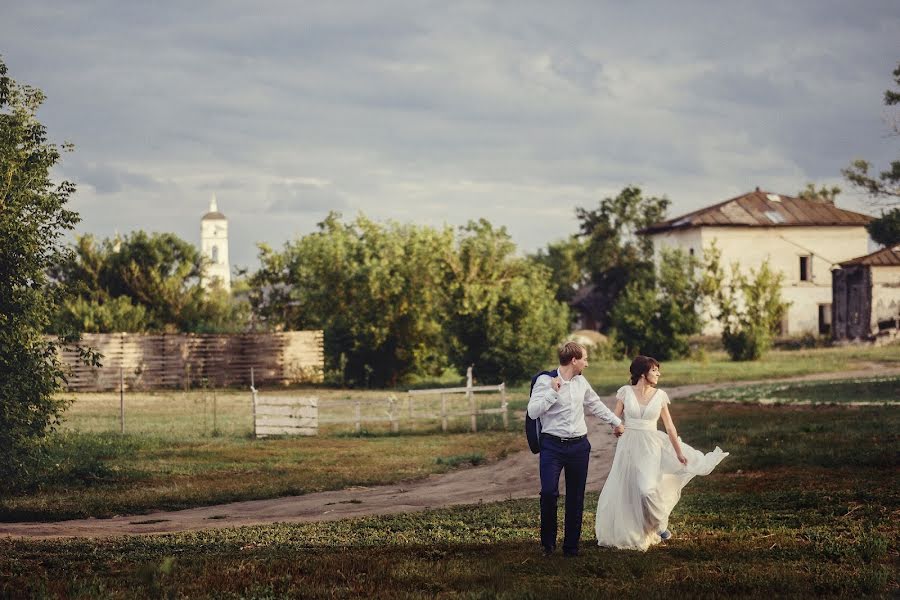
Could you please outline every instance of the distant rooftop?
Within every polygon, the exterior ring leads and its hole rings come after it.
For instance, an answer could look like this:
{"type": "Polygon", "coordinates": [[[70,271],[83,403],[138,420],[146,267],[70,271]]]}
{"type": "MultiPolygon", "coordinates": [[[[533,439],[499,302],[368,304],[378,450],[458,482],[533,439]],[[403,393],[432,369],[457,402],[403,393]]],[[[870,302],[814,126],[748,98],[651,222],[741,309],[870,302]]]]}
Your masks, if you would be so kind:
{"type": "Polygon", "coordinates": [[[859,257],[840,263],[841,267],[848,266],[858,265],[875,266],[900,266],[900,245],[892,247],[887,247],[867,255],[859,257]]]}
{"type": "Polygon", "coordinates": [[[864,226],[872,220],[870,216],[839,208],[830,202],[804,199],[757,190],[699,210],[651,225],[638,233],[648,234],[657,233],[671,230],[705,226],[730,227],[850,226],[864,226]]]}

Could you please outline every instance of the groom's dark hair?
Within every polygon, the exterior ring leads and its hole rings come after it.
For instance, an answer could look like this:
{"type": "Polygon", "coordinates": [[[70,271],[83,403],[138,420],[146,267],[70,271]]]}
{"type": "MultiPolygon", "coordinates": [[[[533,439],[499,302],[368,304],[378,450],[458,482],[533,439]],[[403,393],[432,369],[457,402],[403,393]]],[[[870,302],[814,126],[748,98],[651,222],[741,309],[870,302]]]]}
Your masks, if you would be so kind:
{"type": "Polygon", "coordinates": [[[583,357],[586,351],[583,346],[575,342],[570,341],[559,347],[558,356],[559,354],[559,364],[562,366],[567,366],[575,359],[579,359],[583,357]]]}
{"type": "Polygon", "coordinates": [[[631,384],[636,385],[642,376],[649,372],[654,367],[659,367],[660,363],[654,358],[647,356],[640,355],[635,357],[630,367],[631,379],[631,384]]]}

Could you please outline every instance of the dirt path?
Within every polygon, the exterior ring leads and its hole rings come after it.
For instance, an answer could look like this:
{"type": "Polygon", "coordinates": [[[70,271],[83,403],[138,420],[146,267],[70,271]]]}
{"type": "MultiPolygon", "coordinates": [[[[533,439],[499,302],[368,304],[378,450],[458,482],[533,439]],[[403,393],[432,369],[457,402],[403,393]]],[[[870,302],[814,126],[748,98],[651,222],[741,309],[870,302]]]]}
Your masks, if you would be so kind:
{"type": "MultiPolygon", "coordinates": [[[[394,514],[455,505],[523,498],[537,498],[539,487],[537,457],[525,449],[493,464],[431,476],[422,480],[375,487],[356,487],[340,490],[266,500],[246,501],[184,510],[100,519],[73,520],[51,523],[0,523],[0,536],[36,538],[85,537],[89,538],[125,535],[153,534],[274,523],[328,521],[361,516],[394,514]]],[[[589,436],[592,446],[588,490],[599,490],[605,480],[612,462],[615,440],[608,427],[589,417],[589,436]]],[[[886,369],[878,365],[878,373],[873,369],[802,376],[778,381],[803,381],[900,374],[900,368],[886,369]]],[[[731,383],[692,385],[666,389],[672,399],[682,398],[698,392],[736,385],[731,383]]],[[[745,385],[766,382],[755,381],[736,384],[745,385]]]]}

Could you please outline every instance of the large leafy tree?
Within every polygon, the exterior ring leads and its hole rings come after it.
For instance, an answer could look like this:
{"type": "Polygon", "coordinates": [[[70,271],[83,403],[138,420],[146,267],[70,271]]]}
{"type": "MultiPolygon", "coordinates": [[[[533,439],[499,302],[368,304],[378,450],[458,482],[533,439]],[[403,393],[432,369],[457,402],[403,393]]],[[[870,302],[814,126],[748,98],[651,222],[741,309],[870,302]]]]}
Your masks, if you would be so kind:
{"type": "Polygon", "coordinates": [[[703,323],[701,313],[706,293],[706,283],[702,275],[703,268],[700,261],[680,250],[663,250],[658,268],[650,281],[640,279],[629,282],[612,311],[612,320],[617,339],[626,355],[646,354],[662,360],[684,357],[690,352],[689,337],[701,333],[703,323]]]}
{"type": "Polygon", "coordinates": [[[37,120],[36,112],[44,99],[43,93],[35,88],[17,83],[8,77],[6,64],[0,59],[0,458],[0,481],[11,487],[32,476],[39,465],[45,438],[58,423],[65,404],[57,395],[65,374],[56,354],[57,341],[47,341],[44,334],[64,290],[49,286],[47,271],[67,254],[62,238],[79,220],[78,215],[65,207],[75,188],[70,182],[53,183],[50,174],[65,147],[49,142],[45,127],[37,120]]]}
{"type": "Polygon", "coordinates": [[[565,307],[554,300],[548,270],[515,255],[515,247],[504,229],[497,230],[485,221],[471,223],[456,234],[452,229],[375,222],[362,216],[349,223],[333,212],[319,226],[319,230],[285,245],[281,252],[260,245],[261,268],[251,279],[251,300],[258,315],[272,327],[291,329],[319,328],[324,331],[326,368],[336,382],[364,386],[390,386],[402,383],[414,375],[437,375],[451,365],[461,371],[474,363],[476,375],[483,381],[524,379],[547,360],[549,350],[564,334],[568,315],[565,307]]]}
{"type": "Polygon", "coordinates": [[[497,229],[483,219],[461,228],[456,252],[450,255],[450,277],[448,281],[447,334],[451,341],[450,358],[459,371],[473,364],[481,381],[522,381],[548,361],[550,349],[564,337],[569,324],[569,308],[555,299],[553,277],[549,269],[515,255],[515,246],[504,228],[497,229]]]}
{"type": "Polygon", "coordinates": [[[380,224],[361,215],[350,223],[343,222],[339,214],[331,213],[319,226],[318,231],[286,244],[282,253],[260,244],[261,269],[251,278],[251,301],[257,313],[273,327],[292,329],[323,329],[326,366],[338,382],[352,385],[379,386],[393,385],[413,374],[438,374],[447,366],[446,343],[442,327],[446,317],[443,286],[447,277],[445,257],[452,251],[453,233],[448,227],[442,230],[395,223],[380,224]]]}
{"type": "Polygon", "coordinates": [[[620,295],[629,283],[640,280],[647,287],[652,280],[654,271],[652,239],[639,235],[638,231],[665,219],[670,201],[664,197],[645,197],[639,187],[627,186],[615,197],[608,197],[602,200],[597,208],[592,210],[577,208],[576,213],[579,223],[580,235],[585,242],[584,255],[584,267],[594,285],[594,291],[586,300],[587,308],[591,315],[600,325],[600,330],[607,330],[611,323],[610,314],[620,295]]]}
{"type": "Polygon", "coordinates": [[[203,261],[198,249],[171,233],[151,234],[138,231],[119,239],[98,241],[89,235],[78,237],[72,254],[55,266],[53,273],[55,279],[76,290],[76,294],[68,298],[59,311],[56,321],[58,328],[71,328],[87,332],[116,332],[169,331],[208,332],[242,330],[247,321],[247,311],[238,303],[232,302],[225,290],[215,289],[208,293],[201,285],[200,278],[203,261]]]}
{"type": "Polygon", "coordinates": [[[584,239],[577,235],[573,235],[566,239],[549,243],[546,249],[540,249],[530,258],[535,262],[548,268],[551,274],[551,280],[557,300],[567,303],[574,298],[579,288],[589,282],[590,278],[584,266],[586,243],[584,239]]]}

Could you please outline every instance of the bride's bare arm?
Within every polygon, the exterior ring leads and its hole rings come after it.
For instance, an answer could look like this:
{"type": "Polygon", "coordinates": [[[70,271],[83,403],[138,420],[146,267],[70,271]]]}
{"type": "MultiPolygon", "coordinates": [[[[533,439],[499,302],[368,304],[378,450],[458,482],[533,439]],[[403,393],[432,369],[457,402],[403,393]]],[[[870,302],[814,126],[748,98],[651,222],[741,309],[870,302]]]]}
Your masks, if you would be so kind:
{"type": "Polygon", "coordinates": [[[616,405],[613,412],[618,418],[623,419],[624,413],[624,404],[621,399],[617,399],[616,405]]]}
{"type": "Polygon", "coordinates": [[[677,431],[675,427],[670,413],[667,404],[663,404],[661,414],[665,428],[671,443],[680,462],[686,466],[687,461],[682,452],[678,438],[677,431]]]}

